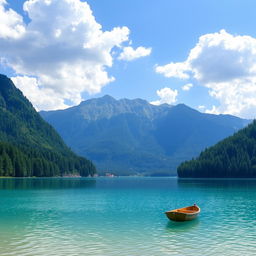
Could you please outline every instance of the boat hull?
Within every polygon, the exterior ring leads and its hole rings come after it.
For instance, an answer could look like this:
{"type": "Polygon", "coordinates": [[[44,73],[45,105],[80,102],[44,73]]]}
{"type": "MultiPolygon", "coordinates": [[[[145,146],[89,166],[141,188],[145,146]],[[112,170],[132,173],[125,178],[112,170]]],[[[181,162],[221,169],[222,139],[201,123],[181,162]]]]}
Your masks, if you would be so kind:
{"type": "Polygon", "coordinates": [[[170,220],[175,221],[189,221],[194,219],[197,218],[200,212],[200,208],[197,206],[190,206],[188,207],[177,209],[170,211],[165,212],[166,215],[170,220]]]}

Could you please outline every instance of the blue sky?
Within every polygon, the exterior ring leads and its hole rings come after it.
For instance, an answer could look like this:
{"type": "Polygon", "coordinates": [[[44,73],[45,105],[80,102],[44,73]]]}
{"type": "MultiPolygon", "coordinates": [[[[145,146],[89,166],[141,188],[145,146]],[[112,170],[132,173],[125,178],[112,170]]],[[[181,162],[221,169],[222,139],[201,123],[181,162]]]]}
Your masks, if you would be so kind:
{"type": "MultiPolygon", "coordinates": [[[[84,88],[75,86],[76,81],[72,78],[71,69],[65,70],[65,77],[70,74],[70,78],[65,81],[63,77],[54,84],[54,65],[60,65],[51,57],[48,61],[53,63],[50,75],[44,67],[36,67],[37,71],[33,73],[33,58],[17,50],[16,57],[21,54],[20,60],[11,56],[8,40],[17,41],[12,47],[16,49],[24,42],[24,49],[34,45],[27,43],[28,39],[22,41],[23,34],[12,38],[2,35],[2,44],[0,34],[1,58],[5,59],[0,67],[0,72],[17,78],[13,80],[38,109],[53,109],[70,105],[77,104],[80,100],[109,94],[117,98],[142,98],[159,105],[165,102],[172,104],[184,103],[194,108],[211,113],[228,113],[244,117],[253,117],[256,109],[256,91],[255,87],[256,76],[254,70],[256,42],[256,23],[255,16],[256,2],[247,0],[230,0],[216,1],[196,0],[192,1],[186,0],[175,1],[169,0],[131,0],[127,1],[113,0],[89,0],[88,3],[96,22],[102,26],[102,32],[111,31],[117,27],[128,27],[129,35],[127,40],[123,38],[112,43],[109,53],[112,57],[110,66],[109,61],[110,56],[106,57],[105,50],[101,45],[102,56],[98,56],[94,51],[89,55],[99,59],[106,58],[102,63],[96,62],[108,74],[108,80],[102,72],[93,74],[90,72],[82,75],[96,78],[88,80],[88,86],[84,88]],[[119,57],[125,47],[131,47],[135,50],[139,47],[152,50],[150,54],[127,61],[119,57]],[[33,84],[39,88],[44,90],[42,95],[35,96],[40,90],[27,89],[28,83],[33,84]],[[200,42],[196,56],[189,56],[190,52],[200,42]],[[181,88],[187,84],[193,84],[186,90],[181,88]],[[39,101],[44,95],[48,95],[44,102],[39,101]],[[163,67],[161,71],[157,71],[157,66],[163,67]],[[174,63],[173,67],[166,67],[170,63],[174,63]],[[102,77],[101,81],[95,81],[98,77],[102,77]],[[199,37],[208,35],[200,41],[199,37]],[[55,91],[50,98],[51,89],[55,91]],[[71,92],[73,86],[76,95],[71,92]],[[31,63],[21,64],[26,61],[31,61],[31,63]],[[94,88],[90,83],[97,83],[94,88]],[[177,63],[183,63],[181,68],[177,63]],[[62,95],[56,90],[63,91],[62,95]]],[[[23,10],[23,1],[7,0],[8,4],[3,6],[5,13],[10,8],[23,17],[22,25],[28,31],[27,25],[32,19],[34,23],[33,30],[41,30],[44,25],[48,30],[50,25],[43,22],[36,22],[37,17],[35,13],[51,10],[61,16],[60,6],[46,10],[44,6],[46,1],[49,9],[54,0],[43,0],[29,1],[28,10],[23,10]],[[35,2],[41,3],[36,6],[35,2]]],[[[43,56],[52,55],[52,52],[47,52],[48,48],[42,48],[43,56]]],[[[68,57],[60,63],[69,62],[68,57]]],[[[66,0],[59,0],[64,6],[66,0]]],[[[119,33],[125,37],[125,31],[119,33]]],[[[118,37],[117,33],[113,33],[113,37],[118,37]]],[[[76,2],[80,0],[71,0],[76,2]]]]}

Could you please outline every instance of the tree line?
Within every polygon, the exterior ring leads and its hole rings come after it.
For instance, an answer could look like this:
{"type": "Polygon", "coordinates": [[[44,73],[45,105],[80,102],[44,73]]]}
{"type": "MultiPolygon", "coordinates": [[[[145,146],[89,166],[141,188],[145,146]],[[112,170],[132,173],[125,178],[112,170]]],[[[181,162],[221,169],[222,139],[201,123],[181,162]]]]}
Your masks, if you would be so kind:
{"type": "Polygon", "coordinates": [[[79,157],[75,155],[64,155],[48,150],[43,150],[39,148],[33,148],[17,146],[4,142],[0,142],[0,176],[21,177],[46,177],[61,176],[69,174],[79,175],[84,176],[93,175],[96,171],[94,166],[91,161],[84,159],[86,158],[79,157]]]}
{"type": "Polygon", "coordinates": [[[213,178],[228,177],[241,178],[256,177],[256,121],[253,121],[250,125],[231,136],[225,139],[214,146],[209,148],[202,152],[198,158],[187,161],[181,164],[177,169],[179,177],[184,177],[205,178],[209,177],[213,178]]]}

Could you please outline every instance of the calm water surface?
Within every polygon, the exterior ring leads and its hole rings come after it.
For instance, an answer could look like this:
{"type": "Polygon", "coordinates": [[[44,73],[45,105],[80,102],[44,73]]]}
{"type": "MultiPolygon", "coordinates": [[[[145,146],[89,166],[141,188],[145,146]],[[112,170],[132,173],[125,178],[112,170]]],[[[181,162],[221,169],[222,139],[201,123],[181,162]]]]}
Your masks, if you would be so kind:
{"type": "Polygon", "coordinates": [[[123,256],[176,255],[256,255],[256,181],[240,180],[199,180],[179,181],[175,178],[99,178],[95,179],[0,179],[0,256],[40,256],[89,255],[98,256],[119,255],[123,256]],[[169,221],[162,212],[167,210],[192,204],[196,202],[201,208],[201,214],[199,218],[191,222],[177,223],[169,221]]]}

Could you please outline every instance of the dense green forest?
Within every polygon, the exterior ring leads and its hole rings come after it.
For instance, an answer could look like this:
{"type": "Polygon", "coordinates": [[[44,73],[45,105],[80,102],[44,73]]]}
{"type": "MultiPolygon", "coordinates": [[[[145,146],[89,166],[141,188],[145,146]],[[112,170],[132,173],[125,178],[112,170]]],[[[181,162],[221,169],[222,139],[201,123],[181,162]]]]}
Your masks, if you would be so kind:
{"type": "Polygon", "coordinates": [[[193,177],[197,178],[204,177],[211,177],[215,178],[224,177],[243,178],[256,177],[256,121],[253,121],[253,123],[231,136],[225,139],[214,146],[203,151],[197,159],[192,159],[191,161],[187,161],[181,164],[178,168],[178,177],[193,177]]]}
{"type": "Polygon", "coordinates": [[[42,177],[59,176],[73,174],[77,174],[83,176],[93,175],[96,171],[95,166],[88,160],[75,154],[68,148],[54,129],[46,122],[42,118],[35,110],[32,105],[23,95],[21,91],[16,88],[10,79],[3,75],[0,75],[0,176],[7,176],[20,177],[35,176],[42,177]]]}

